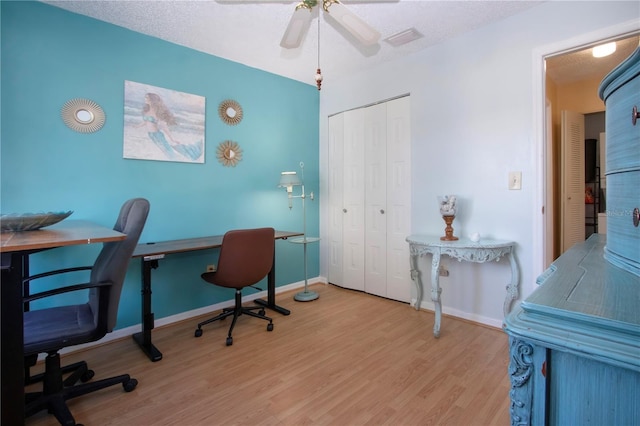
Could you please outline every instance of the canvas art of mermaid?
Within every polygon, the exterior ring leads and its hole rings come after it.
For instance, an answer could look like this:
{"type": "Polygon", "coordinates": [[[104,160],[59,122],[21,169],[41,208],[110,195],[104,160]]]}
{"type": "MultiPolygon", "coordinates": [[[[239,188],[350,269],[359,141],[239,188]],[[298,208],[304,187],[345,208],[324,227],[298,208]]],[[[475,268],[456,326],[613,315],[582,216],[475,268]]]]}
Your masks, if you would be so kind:
{"type": "Polygon", "coordinates": [[[146,126],[149,138],[153,141],[156,146],[168,159],[177,159],[182,156],[192,161],[197,160],[203,153],[203,141],[201,140],[191,144],[184,144],[174,138],[169,126],[175,126],[177,123],[174,116],[164,103],[159,95],[152,93],[145,94],[145,104],[143,108],[143,121],[140,125],[146,126]]]}

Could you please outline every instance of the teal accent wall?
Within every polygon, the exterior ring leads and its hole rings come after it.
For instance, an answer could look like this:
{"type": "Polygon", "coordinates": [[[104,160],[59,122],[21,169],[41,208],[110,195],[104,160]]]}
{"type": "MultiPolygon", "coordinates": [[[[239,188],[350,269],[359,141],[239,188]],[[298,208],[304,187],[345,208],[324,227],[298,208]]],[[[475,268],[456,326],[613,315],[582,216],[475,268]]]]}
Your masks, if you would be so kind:
{"type": "MultiPolygon", "coordinates": [[[[1,55],[0,204],[2,214],[74,210],[68,220],[84,219],[112,227],[123,201],[133,197],[145,197],[151,202],[151,211],[140,243],[221,234],[232,228],[270,226],[281,230],[302,231],[302,210],[299,198],[289,211],[285,191],[277,186],[281,170],[299,170],[300,161],[305,162],[305,187],[319,198],[319,94],[315,87],[186,48],[38,2],[0,2],[1,55]],[[205,164],[123,159],[124,80],[133,81],[206,97],[205,164]],[[61,107],[72,98],[87,98],[99,103],[106,113],[106,123],[100,131],[88,134],[77,133],[65,126],[60,116],[61,107]],[[216,147],[225,140],[236,141],[243,150],[243,160],[235,167],[225,167],[216,160],[216,147]],[[243,107],[244,119],[236,126],[225,125],[217,115],[218,104],[226,99],[234,99],[243,107]]],[[[152,273],[154,311],[157,319],[234,298],[232,292],[206,284],[200,277],[207,264],[216,262],[217,250],[167,256],[152,273]]],[[[99,244],[46,251],[31,256],[32,272],[92,263],[100,248],[99,244]]],[[[140,259],[131,262],[121,300],[117,329],[140,323],[140,259]]],[[[302,246],[279,240],[276,245],[276,286],[304,280],[302,246]]],[[[318,202],[307,202],[307,234],[319,236],[318,202]]],[[[319,276],[318,244],[308,246],[309,277],[319,276]]],[[[37,289],[61,284],[52,280],[37,289]]]]}

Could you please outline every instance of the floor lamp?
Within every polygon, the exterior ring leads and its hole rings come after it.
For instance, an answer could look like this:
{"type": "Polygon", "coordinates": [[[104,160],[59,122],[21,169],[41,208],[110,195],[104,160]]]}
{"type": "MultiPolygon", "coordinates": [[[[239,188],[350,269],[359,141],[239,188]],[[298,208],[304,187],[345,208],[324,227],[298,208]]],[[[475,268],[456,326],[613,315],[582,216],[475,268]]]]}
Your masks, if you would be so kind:
{"type": "MultiPolygon", "coordinates": [[[[319,238],[313,237],[307,237],[306,230],[306,213],[305,202],[304,171],[304,163],[300,161],[301,175],[300,179],[296,172],[282,172],[279,185],[277,186],[286,188],[288,197],[289,209],[292,209],[292,198],[301,198],[302,202],[303,222],[303,236],[299,238],[290,238],[289,241],[296,244],[303,244],[304,250],[304,281],[305,279],[304,291],[298,293],[294,296],[294,300],[299,301],[311,301],[319,298],[319,294],[308,289],[307,258],[307,244],[319,241],[319,238]],[[293,186],[301,186],[301,195],[293,196],[293,186]]],[[[311,192],[309,197],[312,201],[314,198],[313,192],[311,192]]]]}

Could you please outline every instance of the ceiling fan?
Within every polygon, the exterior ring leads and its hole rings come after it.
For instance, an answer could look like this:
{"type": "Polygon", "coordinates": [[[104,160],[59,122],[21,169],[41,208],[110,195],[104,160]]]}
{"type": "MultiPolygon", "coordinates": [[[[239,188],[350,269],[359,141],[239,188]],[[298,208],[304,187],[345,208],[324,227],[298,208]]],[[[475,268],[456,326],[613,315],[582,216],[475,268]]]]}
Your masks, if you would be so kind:
{"type": "Polygon", "coordinates": [[[302,0],[296,7],[281,41],[280,46],[284,48],[291,49],[299,47],[303,39],[306,34],[313,16],[312,11],[321,2],[323,10],[331,16],[339,24],[362,44],[366,46],[372,45],[377,43],[380,37],[380,33],[356,15],[338,0],[302,0]]]}

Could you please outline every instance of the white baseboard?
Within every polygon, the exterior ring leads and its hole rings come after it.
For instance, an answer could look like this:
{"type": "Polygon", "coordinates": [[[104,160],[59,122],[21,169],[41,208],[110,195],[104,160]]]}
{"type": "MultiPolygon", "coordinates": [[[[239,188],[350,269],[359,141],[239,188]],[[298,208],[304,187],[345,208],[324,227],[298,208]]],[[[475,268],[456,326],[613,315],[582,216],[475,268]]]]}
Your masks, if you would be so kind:
{"type": "MultiPolygon", "coordinates": [[[[154,321],[154,328],[161,327],[210,313],[224,308],[234,304],[233,298],[215,304],[158,319],[154,321]]],[[[141,323],[135,325],[120,329],[115,330],[101,339],[97,341],[65,348],[59,354],[66,354],[104,344],[130,336],[141,331],[141,323]]],[[[304,287],[304,280],[286,285],[276,287],[276,294],[282,293],[304,287]]],[[[267,290],[242,297],[243,303],[249,302],[259,298],[267,298],[267,290]]],[[[317,277],[307,280],[313,283],[326,283],[326,279],[322,277],[317,277]]],[[[44,359],[45,355],[40,353],[39,360],[44,359]]]]}
{"type": "MultiPolygon", "coordinates": [[[[503,325],[501,321],[491,318],[471,313],[458,310],[453,308],[443,307],[441,312],[444,314],[463,319],[477,323],[482,324],[496,328],[502,329],[503,325]]],[[[434,313],[435,307],[433,302],[423,300],[420,305],[420,309],[429,311],[434,313]]],[[[411,306],[415,308],[415,300],[412,300],[411,306]]]]}

